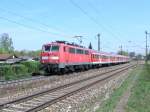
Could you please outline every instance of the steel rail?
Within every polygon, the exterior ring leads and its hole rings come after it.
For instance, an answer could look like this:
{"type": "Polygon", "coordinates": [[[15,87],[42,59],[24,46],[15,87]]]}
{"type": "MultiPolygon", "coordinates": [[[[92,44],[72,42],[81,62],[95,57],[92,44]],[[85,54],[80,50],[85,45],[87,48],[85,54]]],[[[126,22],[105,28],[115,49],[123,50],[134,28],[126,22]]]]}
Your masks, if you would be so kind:
{"type": "MultiPolygon", "coordinates": [[[[13,103],[24,101],[28,100],[34,97],[36,97],[40,95],[55,91],[59,89],[61,89],[69,86],[75,84],[85,81],[90,80],[88,79],[92,79],[99,76],[100,74],[101,76],[114,71],[118,70],[122,68],[125,68],[123,67],[118,67],[120,68],[115,68],[117,69],[110,70],[106,72],[99,73],[93,76],[88,77],[80,80],[76,81],[66,84],[56,87],[54,87],[54,88],[42,91],[39,92],[34,94],[30,95],[20,98],[16,99],[12,101],[6,102],[2,104],[0,104],[0,110],[2,106],[3,108],[5,104],[6,105],[13,103]]],[[[130,66],[128,65],[124,67],[130,66]]]]}
{"type": "Polygon", "coordinates": [[[38,76],[34,77],[28,78],[16,80],[6,81],[0,81],[0,86],[11,84],[18,83],[22,82],[35,80],[47,78],[44,76],[38,76]]]}
{"type": "Polygon", "coordinates": [[[22,102],[27,101],[36,97],[43,95],[47,93],[53,92],[60,89],[68,87],[75,84],[90,80],[91,79],[93,79],[99,76],[106,75],[104,74],[110,73],[117,70],[124,68],[128,69],[130,67],[128,66],[129,67],[126,66],[124,67],[120,67],[116,69],[108,71],[103,73],[97,74],[94,76],[88,77],[88,78],[77,81],[67,84],[61,86],[48,90],[44,91],[31,95],[21,98],[18,99],[13,101],[7,102],[3,104],[0,104],[0,109],[7,108],[8,105],[8,108],[10,104],[22,102]]]}
{"type": "Polygon", "coordinates": [[[130,68],[131,67],[132,67],[134,66],[130,66],[130,67],[128,67],[122,70],[116,72],[111,75],[99,80],[89,84],[76,90],[72,91],[61,96],[52,100],[46,102],[40,105],[34,107],[23,112],[36,112],[41,110],[51,105],[64,99],[70,96],[72,96],[72,95],[77,93],[90,87],[96,84],[106,80],[114,76],[115,75],[120,73],[130,68]]]}

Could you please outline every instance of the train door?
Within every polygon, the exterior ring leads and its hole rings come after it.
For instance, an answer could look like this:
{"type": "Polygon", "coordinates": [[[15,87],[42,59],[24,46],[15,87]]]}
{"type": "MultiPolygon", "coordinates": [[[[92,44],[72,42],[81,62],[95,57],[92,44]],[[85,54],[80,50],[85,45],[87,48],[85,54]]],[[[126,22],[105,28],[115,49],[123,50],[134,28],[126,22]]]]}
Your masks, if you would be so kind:
{"type": "Polygon", "coordinates": [[[91,54],[92,60],[92,62],[95,62],[95,58],[94,54],[91,54]]]}
{"type": "Polygon", "coordinates": [[[67,65],[69,61],[69,50],[67,46],[64,46],[63,50],[64,48],[64,60],[67,65]]]}
{"type": "Polygon", "coordinates": [[[68,51],[69,51],[68,57],[69,61],[69,62],[73,64],[74,63],[78,62],[78,57],[76,57],[76,53],[75,48],[71,47],[70,46],[68,51]]]}

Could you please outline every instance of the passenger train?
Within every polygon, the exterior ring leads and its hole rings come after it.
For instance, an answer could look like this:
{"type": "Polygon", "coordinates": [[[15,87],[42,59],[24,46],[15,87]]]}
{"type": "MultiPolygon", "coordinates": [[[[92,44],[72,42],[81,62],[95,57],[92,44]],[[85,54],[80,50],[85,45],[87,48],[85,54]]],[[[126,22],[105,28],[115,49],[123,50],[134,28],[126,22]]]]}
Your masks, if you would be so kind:
{"type": "Polygon", "coordinates": [[[65,41],[55,41],[57,42],[53,42],[46,44],[43,45],[42,50],[40,57],[40,61],[42,64],[45,71],[49,73],[56,72],[77,71],[75,70],[86,70],[92,68],[99,67],[105,65],[105,66],[108,65],[121,64],[129,62],[130,58],[127,56],[112,54],[111,53],[99,52],[95,50],[89,49],[82,46],[78,45],[74,43],[69,43],[65,41]]]}

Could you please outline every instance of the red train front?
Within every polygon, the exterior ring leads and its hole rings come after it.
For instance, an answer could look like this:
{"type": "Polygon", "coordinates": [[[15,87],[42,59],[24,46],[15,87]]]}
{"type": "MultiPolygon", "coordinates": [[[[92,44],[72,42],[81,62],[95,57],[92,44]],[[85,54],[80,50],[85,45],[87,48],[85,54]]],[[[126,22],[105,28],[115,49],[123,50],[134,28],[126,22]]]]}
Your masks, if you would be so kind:
{"type": "Polygon", "coordinates": [[[90,62],[90,54],[88,49],[84,48],[73,43],[72,44],[64,42],[65,41],[58,41],[54,42],[51,42],[53,43],[43,45],[41,55],[41,62],[45,67],[46,71],[50,72],[65,71],[74,71],[76,67],[76,69],[77,69],[83,65],[87,66],[90,62]]]}

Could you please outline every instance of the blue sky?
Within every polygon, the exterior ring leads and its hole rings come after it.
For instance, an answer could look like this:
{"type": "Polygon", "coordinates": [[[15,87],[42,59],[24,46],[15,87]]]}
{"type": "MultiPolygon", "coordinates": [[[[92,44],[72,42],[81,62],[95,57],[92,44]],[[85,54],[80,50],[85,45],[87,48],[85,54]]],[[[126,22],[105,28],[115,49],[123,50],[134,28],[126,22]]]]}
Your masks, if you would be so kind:
{"type": "MultiPolygon", "coordinates": [[[[124,50],[129,51],[135,51],[138,53],[144,53],[145,41],[145,35],[144,33],[147,29],[150,33],[150,17],[149,13],[150,9],[149,4],[150,6],[150,1],[148,0],[103,0],[71,0],[76,4],[80,7],[75,6],[70,0],[1,0],[0,7],[0,34],[4,33],[8,33],[13,40],[14,45],[15,49],[20,50],[26,49],[27,50],[34,50],[41,49],[42,44],[57,40],[64,40],[79,43],[77,39],[71,38],[76,35],[80,35],[84,36],[82,45],[88,46],[90,41],[95,49],[97,49],[97,41],[96,37],[97,33],[101,33],[101,47],[103,51],[110,52],[115,52],[119,50],[119,46],[122,45],[124,50]]],[[[150,41],[150,39],[147,40],[150,41]]]]}

